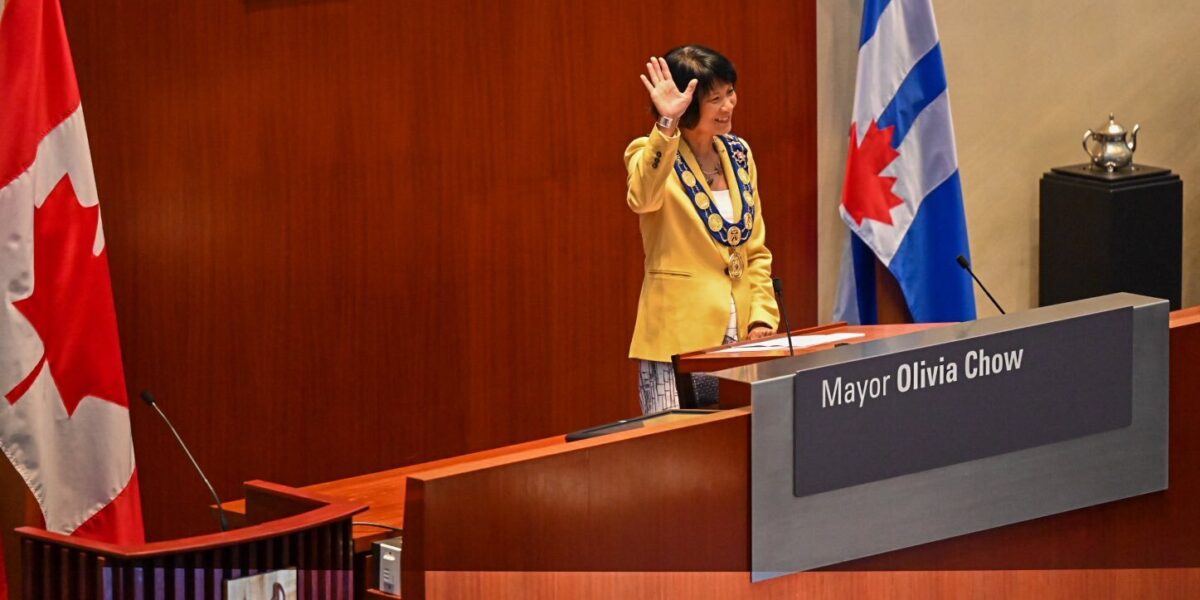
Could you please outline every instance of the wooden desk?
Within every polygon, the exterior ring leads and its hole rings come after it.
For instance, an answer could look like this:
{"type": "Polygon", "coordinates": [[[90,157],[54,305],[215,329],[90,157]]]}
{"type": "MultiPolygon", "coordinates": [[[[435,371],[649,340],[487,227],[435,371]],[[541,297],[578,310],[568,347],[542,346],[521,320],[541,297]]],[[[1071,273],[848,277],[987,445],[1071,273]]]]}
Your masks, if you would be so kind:
{"type": "MultiPolygon", "coordinates": [[[[783,339],[785,334],[776,334],[760,340],[748,340],[717,347],[679,355],[676,367],[683,373],[711,372],[789,356],[789,349],[762,351],[728,352],[724,350],[756,343],[764,340],[783,339]]],[[[846,343],[861,343],[950,325],[952,323],[913,323],[857,326],[839,322],[832,324],[792,331],[790,335],[794,336],[807,335],[823,335],[835,333],[851,333],[864,335],[846,341],[846,343]]],[[[832,348],[835,344],[832,343],[796,349],[796,355],[823,351],[832,348]]]]}
{"type": "MultiPolygon", "coordinates": [[[[456,465],[468,464],[498,456],[504,456],[549,446],[565,444],[565,436],[556,436],[539,440],[353,477],[309,486],[301,489],[319,496],[367,505],[367,509],[356,516],[355,521],[377,523],[402,529],[404,524],[407,479],[409,475],[456,465]]],[[[370,553],[374,542],[395,536],[389,529],[356,524],[353,529],[353,537],[356,553],[370,553]]],[[[232,523],[239,527],[245,525],[245,510],[246,500],[242,499],[223,503],[232,523]]]]}
{"type": "MultiPolygon", "coordinates": [[[[1168,490],[845,563],[823,571],[798,574],[754,585],[748,583],[748,440],[750,408],[728,410],[689,421],[635,430],[569,444],[559,437],[313,486],[307,490],[372,506],[361,518],[405,528],[405,598],[491,597],[496,598],[556,597],[769,598],[810,594],[821,598],[878,597],[954,597],[983,588],[975,597],[1200,597],[1200,445],[1200,327],[1199,307],[1171,314],[1170,486],[1168,490]]],[[[356,549],[365,550],[371,541],[391,534],[360,526],[355,529],[356,549]]]]}
{"type": "MultiPolygon", "coordinates": [[[[839,333],[858,334],[862,336],[835,343],[824,344],[794,349],[796,355],[825,351],[843,343],[856,344],[945,326],[951,323],[913,323],[855,326],[839,322],[792,331],[788,334],[777,334],[758,340],[745,340],[725,345],[683,354],[672,357],[676,375],[676,382],[681,408],[698,408],[697,401],[691,374],[712,372],[792,356],[792,349],[752,350],[731,352],[730,350],[769,340],[783,339],[787,336],[824,335],[839,333]]],[[[720,408],[734,408],[748,405],[751,400],[738,390],[722,384],[720,392],[720,408]]]]}

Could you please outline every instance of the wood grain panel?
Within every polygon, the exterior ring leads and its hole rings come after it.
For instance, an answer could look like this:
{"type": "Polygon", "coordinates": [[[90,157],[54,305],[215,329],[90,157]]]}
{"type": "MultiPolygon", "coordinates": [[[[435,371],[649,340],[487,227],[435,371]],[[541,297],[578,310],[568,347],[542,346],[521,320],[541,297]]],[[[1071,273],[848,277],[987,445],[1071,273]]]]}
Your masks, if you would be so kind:
{"type": "MultiPolygon", "coordinates": [[[[260,478],[298,486],[552,435],[637,414],[633,367],[626,357],[643,261],[635,217],[623,205],[625,177],[620,157],[626,142],[650,129],[647,101],[636,75],[647,57],[684,42],[704,42],[730,55],[741,71],[735,129],[755,147],[777,275],[787,279],[793,328],[816,322],[814,2],[773,0],[752,5],[706,0],[690,3],[421,0],[133,0],[111,3],[62,0],[83,96],[104,218],[129,386],[154,390],[222,494],[234,496],[241,481],[260,478]]],[[[149,536],[158,539],[212,530],[205,494],[167,434],[140,405],[133,407],[133,424],[149,536]]]]}
{"type": "Polygon", "coordinates": [[[738,409],[556,446],[549,446],[413,473],[408,475],[404,516],[403,595],[408,598],[425,598],[426,572],[440,571],[746,571],[749,566],[749,409],[738,409]]]}
{"type": "MultiPolygon", "coordinates": [[[[579,600],[618,598],[640,598],[702,600],[767,600],[801,598],[812,600],[841,600],[869,598],[878,600],[997,599],[1075,600],[1080,598],[1185,600],[1200,596],[1200,569],[1148,569],[1142,570],[848,572],[806,572],[761,583],[749,583],[749,576],[740,572],[711,572],[704,574],[669,572],[471,572],[455,571],[431,573],[427,599],[485,598],[534,600],[564,598],[579,600]]],[[[398,597],[373,591],[367,598],[386,600],[398,597]]]]}
{"type": "MultiPolygon", "coordinates": [[[[485,597],[495,600],[536,600],[562,598],[584,600],[618,598],[655,598],[661,600],[778,600],[798,598],[809,600],[856,600],[864,598],[879,600],[993,600],[1027,599],[1050,600],[1076,600],[1080,598],[1103,598],[1113,600],[1190,600],[1200,596],[1200,569],[1127,570],[870,572],[841,573],[821,572],[803,573],[755,584],[749,582],[747,573],[558,573],[448,572],[430,573],[427,600],[485,597]]],[[[382,600],[394,600],[397,596],[372,591],[367,598],[382,600]]]]}

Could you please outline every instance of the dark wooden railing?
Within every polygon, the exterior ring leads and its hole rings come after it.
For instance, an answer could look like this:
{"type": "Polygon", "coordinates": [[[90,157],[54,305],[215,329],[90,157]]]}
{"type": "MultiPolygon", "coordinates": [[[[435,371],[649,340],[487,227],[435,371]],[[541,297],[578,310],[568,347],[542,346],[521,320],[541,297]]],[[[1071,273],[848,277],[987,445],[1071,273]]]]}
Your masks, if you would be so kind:
{"type": "Polygon", "coordinates": [[[355,503],[330,501],[303,491],[255,480],[246,484],[247,510],[244,526],[231,531],[139,545],[121,545],[98,542],[27,527],[17,529],[22,538],[23,596],[26,600],[59,598],[84,599],[208,600],[224,598],[225,581],[293,567],[297,572],[299,598],[308,600],[349,599],[353,597],[353,544],[350,518],[367,507],[355,503]]]}

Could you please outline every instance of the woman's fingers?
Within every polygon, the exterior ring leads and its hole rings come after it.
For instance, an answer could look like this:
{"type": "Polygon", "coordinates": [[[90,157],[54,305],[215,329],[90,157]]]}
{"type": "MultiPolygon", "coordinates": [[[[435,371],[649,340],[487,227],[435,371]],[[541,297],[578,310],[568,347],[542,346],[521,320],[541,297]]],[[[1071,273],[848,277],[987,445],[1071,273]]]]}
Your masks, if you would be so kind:
{"type": "Polygon", "coordinates": [[[646,62],[647,69],[651,83],[657,86],[662,78],[656,59],[652,56],[647,64],[646,62]]]}
{"type": "Polygon", "coordinates": [[[681,93],[675,85],[667,62],[662,57],[651,57],[646,64],[647,74],[640,76],[644,86],[652,97],[659,96],[664,100],[674,101],[680,98],[690,102],[692,94],[698,83],[695,79],[690,82],[685,92],[681,93]]]}
{"type": "Polygon", "coordinates": [[[650,82],[646,75],[640,75],[640,78],[643,84],[649,93],[653,94],[654,90],[654,86],[650,82]]]}

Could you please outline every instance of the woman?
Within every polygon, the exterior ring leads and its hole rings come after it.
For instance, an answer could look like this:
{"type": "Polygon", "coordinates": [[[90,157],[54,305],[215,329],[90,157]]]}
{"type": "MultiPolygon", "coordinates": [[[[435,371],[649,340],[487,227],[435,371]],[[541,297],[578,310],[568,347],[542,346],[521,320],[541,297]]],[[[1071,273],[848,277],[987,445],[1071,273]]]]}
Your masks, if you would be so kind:
{"type": "MultiPolygon", "coordinates": [[[[640,360],[640,399],[644,415],[679,407],[670,356],[743,339],[756,339],[772,334],[778,324],[778,309],[770,286],[771,255],[764,244],[765,235],[754,160],[745,141],[731,134],[731,118],[736,102],[736,70],[730,61],[713,50],[699,46],[685,46],[673,50],[664,58],[651,58],[641,79],[650,96],[656,122],[649,136],[634,140],[624,152],[628,173],[627,205],[638,215],[645,256],[644,277],[629,357],[640,360]]],[[[715,382],[709,378],[698,389],[700,397],[715,401],[715,382]]]]}

